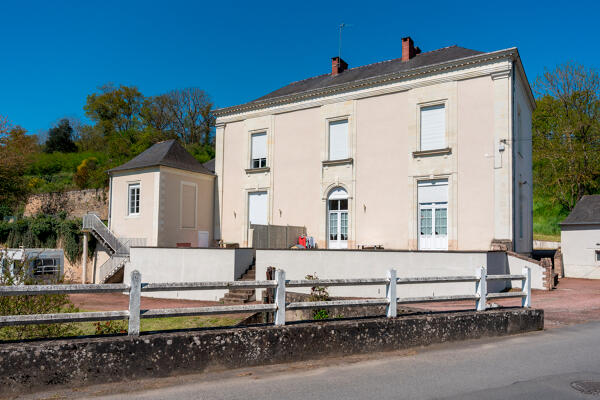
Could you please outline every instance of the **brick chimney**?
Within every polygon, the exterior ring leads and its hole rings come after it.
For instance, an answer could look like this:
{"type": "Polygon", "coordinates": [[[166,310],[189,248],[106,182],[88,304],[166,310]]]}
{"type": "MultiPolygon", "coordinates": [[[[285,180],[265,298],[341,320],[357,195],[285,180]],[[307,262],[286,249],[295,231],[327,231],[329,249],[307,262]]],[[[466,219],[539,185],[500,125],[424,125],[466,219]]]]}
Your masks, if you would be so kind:
{"type": "Polygon", "coordinates": [[[412,39],[409,37],[404,37],[406,38],[402,38],[402,61],[407,61],[411,59],[416,55],[420,53],[421,51],[418,47],[414,47],[414,43],[412,39]]]}
{"type": "Polygon", "coordinates": [[[344,71],[348,68],[348,64],[342,59],[339,57],[333,57],[332,60],[332,68],[331,75],[334,76],[344,71]]]}

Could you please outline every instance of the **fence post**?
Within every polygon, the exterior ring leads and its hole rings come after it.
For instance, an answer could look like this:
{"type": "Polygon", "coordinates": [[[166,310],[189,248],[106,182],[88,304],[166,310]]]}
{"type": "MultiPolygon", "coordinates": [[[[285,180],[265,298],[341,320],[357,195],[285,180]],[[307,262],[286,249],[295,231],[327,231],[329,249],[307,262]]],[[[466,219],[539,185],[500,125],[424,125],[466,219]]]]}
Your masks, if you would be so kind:
{"type": "Polygon", "coordinates": [[[386,309],[386,316],[389,318],[397,317],[397,274],[395,269],[391,269],[387,271],[387,277],[389,280],[386,286],[386,295],[388,302],[386,309]]]}
{"type": "Polygon", "coordinates": [[[129,297],[129,309],[128,332],[128,336],[139,336],[140,330],[140,307],[141,285],[141,274],[137,269],[131,272],[130,286],[129,297]]]}
{"type": "Polygon", "coordinates": [[[479,297],[476,302],[476,307],[477,311],[486,311],[487,283],[487,269],[484,265],[476,270],[476,275],[478,279],[476,286],[476,293],[479,297]]]}
{"type": "Polygon", "coordinates": [[[522,307],[531,307],[531,268],[529,267],[524,267],[522,272],[524,276],[525,274],[526,279],[522,281],[522,291],[527,294],[526,295],[525,297],[522,297],[522,307]]]}
{"type": "Polygon", "coordinates": [[[278,269],[275,273],[275,279],[277,283],[277,286],[275,290],[275,303],[277,306],[277,310],[275,311],[275,315],[274,324],[278,326],[285,325],[285,303],[286,299],[285,286],[285,270],[278,269]]]}

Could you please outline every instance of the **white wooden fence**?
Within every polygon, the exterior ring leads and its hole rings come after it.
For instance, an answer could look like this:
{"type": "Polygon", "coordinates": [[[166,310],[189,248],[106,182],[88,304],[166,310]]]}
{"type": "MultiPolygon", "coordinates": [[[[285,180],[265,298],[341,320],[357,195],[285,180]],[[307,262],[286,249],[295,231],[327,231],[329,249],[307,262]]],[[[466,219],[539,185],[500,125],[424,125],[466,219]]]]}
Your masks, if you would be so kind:
{"type": "Polygon", "coordinates": [[[0,296],[59,294],[86,293],[129,293],[129,310],[114,311],[21,315],[0,316],[0,326],[112,320],[128,320],[128,334],[132,336],[140,335],[140,318],[155,318],[240,313],[275,312],[274,325],[285,325],[285,310],[324,308],[343,306],[386,306],[386,317],[392,318],[397,316],[397,304],[404,304],[466,300],[475,300],[477,311],[485,311],[487,299],[521,297],[521,307],[531,307],[531,272],[529,267],[523,268],[522,275],[488,275],[485,267],[476,269],[476,274],[472,276],[422,277],[414,278],[397,278],[395,269],[389,270],[386,278],[297,280],[285,280],[285,270],[276,270],[275,280],[248,281],[194,282],[172,283],[142,283],[140,271],[131,271],[131,285],[121,284],[32,285],[10,286],[0,286],[0,296]],[[188,308],[140,310],[141,293],[145,292],[224,289],[256,289],[259,288],[273,288],[275,292],[274,304],[253,304],[188,308]],[[363,285],[386,285],[386,298],[322,301],[285,303],[286,289],[295,287],[336,286],[360,286],[363,285]],[[439,284],[456,282],[475,282],[475,291],[471,294],[445,296],[409,297],[398,297],[398,286],[420,284],[439,284]],[[491,280],[518,280],[522,282],[521,290],[501,293],[487,293],[487,283],[491,280]]]}

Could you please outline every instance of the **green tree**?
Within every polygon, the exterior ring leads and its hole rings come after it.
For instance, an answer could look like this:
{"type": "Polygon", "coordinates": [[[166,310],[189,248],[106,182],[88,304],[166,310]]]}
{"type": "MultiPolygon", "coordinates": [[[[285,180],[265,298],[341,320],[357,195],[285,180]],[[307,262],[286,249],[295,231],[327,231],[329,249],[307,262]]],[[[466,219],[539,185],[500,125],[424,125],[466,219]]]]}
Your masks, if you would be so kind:
{"type": "Polygon", "coordinates": [[[48,134],[48,138],[45,144],[45,153],[61,152],[68,153],[77,151],[77,147],[73,139],[73,129],[68,119],[61,119],[57,125],[49,130],[48,134]]]}
{"type": "Polygon", "coordinates": [[[7,207],[14,208],[19,202],[24,200],[27,194],[27,187],[24,176],[24,173],[33,155],[38,150],[37,137],[32,135],[27,135],[25,130],[17,126],[13,127],[6,120],[0,117],[0,121],[3,121],[0,127],[0,205],[7,207]]]}
{"type": "Polygon", "coordinates": [[[534,177],[536,191],[552,198],[569,211],[583,195],[597,193],[600,187],[600,76],[596,70],[571,63],[559,66],[537,78],[534,86],[538,99],[532,122],[534,177]]]}
{"type": "Polygon", "coordinates": [[[125,134],[125,132],[141,128],[141,119],[140,114],[144,100],[144,97],[135,86],[130,87],[122,85],[116,87],[111,84],[107,84],[99,88],[101,92],[89,95],[84,109],[88,117],[96,122],[98,128],[106,135],[115,132],[119,134],[125,134]]]}

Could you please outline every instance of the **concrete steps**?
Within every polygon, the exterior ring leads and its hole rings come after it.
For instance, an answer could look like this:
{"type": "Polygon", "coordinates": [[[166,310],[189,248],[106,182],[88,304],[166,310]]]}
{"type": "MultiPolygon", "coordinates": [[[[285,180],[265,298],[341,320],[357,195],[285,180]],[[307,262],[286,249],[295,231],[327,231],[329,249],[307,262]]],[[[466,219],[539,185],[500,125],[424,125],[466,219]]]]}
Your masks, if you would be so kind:
{"type": "MultiPolygon", "coordinates": [[[[251,289],[231,289],[219,300],[225,304],[243,304],[253,300],[255,296],[255,291],[251,289]]],[[[254,263],[246,271],[237,281],[254,281],[256,277],[256,271],[254,263]]]]}

